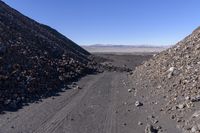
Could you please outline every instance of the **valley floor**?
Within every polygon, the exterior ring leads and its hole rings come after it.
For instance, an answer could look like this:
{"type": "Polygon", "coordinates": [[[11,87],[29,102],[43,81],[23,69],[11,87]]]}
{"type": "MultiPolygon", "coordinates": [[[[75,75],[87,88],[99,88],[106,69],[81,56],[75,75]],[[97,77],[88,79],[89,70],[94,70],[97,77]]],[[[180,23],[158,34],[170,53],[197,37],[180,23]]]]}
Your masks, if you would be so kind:
{"type": "MultiPolygon", "coordinates": [[[[69,89],[62,92],[57,96],[50,97],[37,103],[33,103],[28,106],[26,106],[16,112],[7,112],[0,116],[0,133],[144,133],[147,123],[153,123],[149,116],[155,115],[152,117],[158,120],[154,126],[161,126],[163,132],[172,133],[178,133],[175,123],[166,116],[158,113],[153,114],[152,107],[146,104],[142,100],[145,96],[145,92],[140,92],[141,95],[136,92],[130,74],[126,72],[105,72],[95,75],[88,75],[76,83],[82,89],[69,89]],[[140,99],[144,105],[140,107],[136,107],[135,102],[140,99]],[[131,89],[131,91],[127,90],[131,89]]],[[[132,69],[138,65],[143,61],[148,59],[151,56],[143,55],[132,56],[114,55],[98,55],[100,56],[111,59],[114,65],[118,65],[122,64],[132,69]]]]}

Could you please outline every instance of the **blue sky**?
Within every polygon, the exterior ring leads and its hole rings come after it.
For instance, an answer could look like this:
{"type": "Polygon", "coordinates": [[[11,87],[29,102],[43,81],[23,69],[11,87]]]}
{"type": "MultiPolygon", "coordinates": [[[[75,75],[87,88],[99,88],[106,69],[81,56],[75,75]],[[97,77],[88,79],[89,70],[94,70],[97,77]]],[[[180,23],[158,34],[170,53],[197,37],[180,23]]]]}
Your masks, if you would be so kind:
{"type": "Polygon", "coordinates": [[[22,13],[37,21],[48,25],[54,28],[80,45],[101,44],[113,44],[136,45],[140,44],[159,45],[165,45],[174,44],[182,39],[189,34],[200,25],[200,0],[2,0],[22,13]]]}

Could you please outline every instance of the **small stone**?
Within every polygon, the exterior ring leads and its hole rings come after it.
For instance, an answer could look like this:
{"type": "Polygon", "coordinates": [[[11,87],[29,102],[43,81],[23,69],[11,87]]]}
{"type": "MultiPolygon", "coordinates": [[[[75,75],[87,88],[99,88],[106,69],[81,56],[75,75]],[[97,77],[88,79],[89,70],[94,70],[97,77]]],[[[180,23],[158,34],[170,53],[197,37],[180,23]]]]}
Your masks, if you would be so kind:
{"type": "Polygon", "coordinates": [[[145,129],[145,133],[157,133],[159,131],[156,129],[151,125],[147,124],[146,128],[145,129]]]}
{"type": "Polygon", "coordinates": [[[174,68],[176,67],[170,67],[167,72],[169,72],[168,75],[169,80],[171,77],[178,74],[178,71],[174,68]]]}
{"type": "Polygon", "coordinates": [[[177,121],[178,123],[182,121],[181,119],[177,118],[177,121]]]}
{"type": "Polygon", "coordinates": [[[141,102],[137,101],[136,100],[135,105],[136,107],[143,106],[143,104],[141,102]]]}
{"type": "Polygon", "coordinates": [[[153,118],[154,120],[155,116],[154,115],[150,115],[149,118],[153,118]]]}
{"type": "Polygon", "coordinates": [[[172,73],[171,71],[168,75],[168,79],[170,79],[172,77],[172,73]]]}
{"type": "Polygon", "coordinates": [[[74,82],[71,84],[73,88],[74,87],[78,85],[76,84],[78,83],[74,82]]]}
{"type": "Polygon", "coordinates": [[[63,76],[59,76],[59,78],[62,82],[64,79],[64,77],[63,76]]]}
{"type": "Polygon", "coordinates": [[[162,128],[163,127],[159,126],[158,125],[157,130],[161,130],[162,128]]]}
{"type": "Polygon", "coordinates": [[[7,100],[5,100],[4,104],[6,105],[10,104],[11,100],[9,99],[7,100]]]}
{"type": "Polygon", "coordinates": [[[17,105],[16,100],[13,100],[9,105],[11,108],[16,109],[17,107],[17,105]]]}
{"type": "Polygon", "coordinates": [[[132,89],[128,89],[128,92],[132,92],[132,89]]]}
{"type": "Polygon", "coordinates": [[[2,44],[0,44],[0,55],[2,55],[6,53],[7,49],[7,47],[2,44]]]}
{"type": "Polygon", "coordinates": [[[80,89],[78,90],[83,89],[81,87],[77,86],[77,89],[80,89]]]}
{"type": "Polygon", "coordinates": [[[196,118],[200,116],[200,111],[196,111],[192,116],[194,118],[196,118]]]}
{"type": "Polygon", "coordinates": [[[194,126],[191,128],[191,132],[196,133],[198,130],[197,126],[194,126]]]}
{"type": "Polygon", "coordinates": [[[171,115],[171,119],[175,119],[176,115],[171,115]]]}
{"type": "Polygon", "coordinates": [[[183,103],[184,104],[180,104],[179,103],[178,108],[181,109],[185,108],[186,105],[183,103]]]}
{"type": "Polygon", "coordinates": [[[161,89],[162,87],[163,86],[159,85],[158,84],[157,89],[161,89]]]}
{"type": "Polygon", "coordinates": [[[159,122],[158,120],[154,120],[153,124],[154,123],[155,124],[159,122]]]}
{"type": "Polygon", "coordinates": [[[167,70],[170,72],[173,72],[175,69],[175,67],[171,67],[167,70]]]}
{"type": "Polygon", "coordinates": [[[200,101],[200,95],[193,97],[191,99],[192,102],[196,102],[200,101]]]}
{"type": "Polygon", "coordinates": [[[74,90],[79,89],[83,89],[81,87],[77,86],[76,86],[72,89],[76,89],[74,90]]]}
{"type": "Polygon", "coordinates": [[[163,107],[162,109],[161,107],[160,112],[164,111],[163,107]]]}
{"type": "Polygon", "coordinates": [[[139,125],[143,125],[143,123],[139,121],[138,124],[139,125]]]}
{"type": "Polygon", "coordinates": [[[185,100],[190,100],[190,97],[188,95],[186,98],[185,96],[185,100]]]}

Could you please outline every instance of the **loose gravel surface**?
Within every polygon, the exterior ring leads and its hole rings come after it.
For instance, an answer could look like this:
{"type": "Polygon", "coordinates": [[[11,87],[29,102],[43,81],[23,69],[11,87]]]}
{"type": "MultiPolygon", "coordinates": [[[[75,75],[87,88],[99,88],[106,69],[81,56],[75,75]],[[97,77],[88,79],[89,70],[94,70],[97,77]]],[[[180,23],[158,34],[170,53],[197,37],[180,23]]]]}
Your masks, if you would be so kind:
{"type": "MultiPolygon", "coordinates": [[[[36,103],[32,103],[15,112],[5,112],[5,114],[0,115],[0,133],[126,133],[142,133],[146,130],[152,130],[145,126],[157,120],[156,125],[153,125],[152,129],[160,128],[160,125],[164,132],[171,132],[175,133],[178,132],[172,121],[163,115],[153,111],[153,106],[149,106],[146,101],[141,98],[146,91],[142,91],[140,92],[135,89],[132,81],[132,77],[129,72],[112,72],[106,71],[99,74],[86,76],[77,82],[72,84],[70,89],[64,90],[57,95],[42,100],[36,103]],[[142,104],[139,106],[135,105],[138,100],[142,104]]],[[[133,55],[129,57],[121,55],[121,59],[118,55],[113,55],[111,61],[115,65],[120,59],[124,61],[127,60],[126,65],[135,66],[141,64],[144,60],[140,60],[142,56],[135,56],[133,55]],[[138,61],[129,61],[132,58],[138,61]]],[[[147,60],[151,56],[146,56],[145,60],[147,60]]],[[[101,56],[105,58],[105,55],[101,56]]]]}

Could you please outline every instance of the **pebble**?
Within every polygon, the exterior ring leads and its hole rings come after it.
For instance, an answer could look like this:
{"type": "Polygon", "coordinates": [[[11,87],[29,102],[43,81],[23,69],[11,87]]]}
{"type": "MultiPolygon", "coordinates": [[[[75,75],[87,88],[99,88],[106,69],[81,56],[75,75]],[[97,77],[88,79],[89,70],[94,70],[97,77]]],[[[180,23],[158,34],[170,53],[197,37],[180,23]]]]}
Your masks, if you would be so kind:
{"type": "Polygon", "coordinates": [[[145,129],[145,133],[157,133],[158,131],[158,129],[155,129],[152,125],[148,124],[147,125],[145,129]]]}
{"type": "Polygon", "coordinates": [[[7,49],[7,46],[6,48],[5,44],[0,43],[0,55],[4,55],[6,53],[7,49]]]}
{"type": "Polygon", "coordinates": [[[186,107],[186,104],[184,102],[183,104],[179,104],[178,107],[180,109],[182,109],[186,107]]]}
{"type": "Polygon", "coordinates": [[[138,101],[136,101],[135,104],[136,107],[143,106],[143,103],[142,103],[138,101]]]}
{"type": "Polygon", "coordinates": [[[176,67],[171,67],[167,70],[170,72],[174,72],[175,68],[176,67]]]}
{"type": "Polygon", "coordinates": [[[139,121],[138,124],[139,125],[143,125],[143,123],[139,121]]]}
{"type": "Polygon", "coordinates": [[[192,133],[196,133],[198,131],[198,127],[197,126],[193,126],[191,129],[191,131],[192,133]]]}
{"type": "Polygon", "coordinates": [[[197,111],[191,116],[194,118],[196,118],[200,116],[200,110],[198,111],[197,111]]]}
{"type": "Polygon", "coordinates": [[[128,89],[128,92],[132,92],[132,89],[128,89]]]}
{"type": "Polygon", "coordinates": [[[171,119],[175,119],[176,115],[171,115],[171,119]]]}
{"type": "Polygon", "coordinates": [[[190,100],[190,97],[188,95],[186,98],[185,96],[185,100],[190,100]]]}
{"type": "Polygon", "coordinates": [[[154,123],[155,124],[159,122],[158,120],[154,120],[153,124],[154,123]]]}
{"type": "Polygon", "coordinates": [[[193,97],[191,99],[192,102],[196,102],[200,101],[200,95],[193,97]]]}
{"type": "Polygon", "coordinates": [[[80,89],[78,90],[83,89],[81,87],[77,86],[77,89],[80,89]]]}

